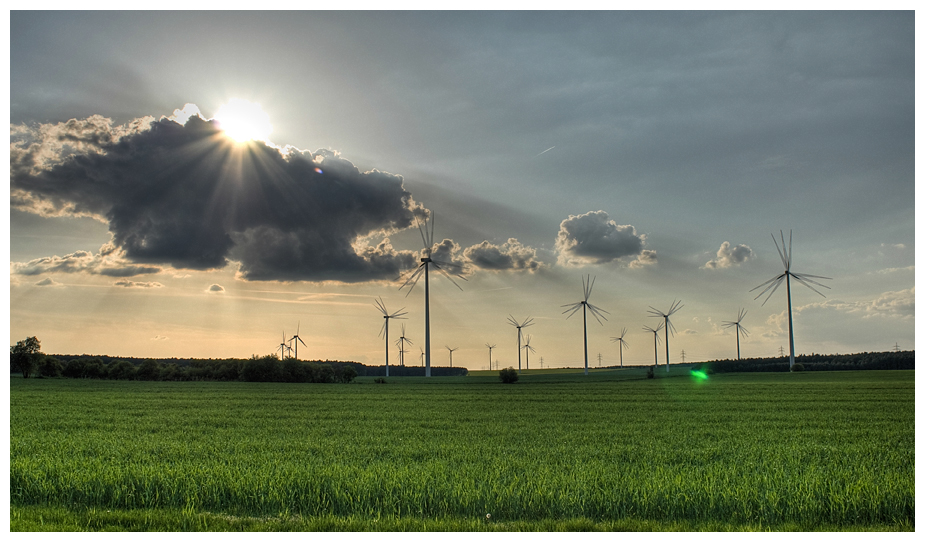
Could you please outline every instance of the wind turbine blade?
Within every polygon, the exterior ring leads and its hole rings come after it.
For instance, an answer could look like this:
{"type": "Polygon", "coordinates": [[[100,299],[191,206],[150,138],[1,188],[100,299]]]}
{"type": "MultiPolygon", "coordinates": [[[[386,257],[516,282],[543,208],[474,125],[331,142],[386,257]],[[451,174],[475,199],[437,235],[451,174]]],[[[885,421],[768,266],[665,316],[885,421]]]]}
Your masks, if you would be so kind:
{"type": "Polygon", "coordinates": [[[683,307],[680,300],[677,300],[677,301],[673,303],[667,314],[667,316],[671,316],[672,315],[683,307]]]}
{"type": "Polygon", "coordinates": [[[383,315],[387,315],[387,311],[384,304],[381,299],[382,298],[378,298],[374,300],[378,309],[383,315]]]}
{"type": "MultiPolygon", "coordinates": [[[[786,272],[773,277],[748,291],[752,292],[761,288],[775,281],[780,279],[786,275],[786,272]]],[[[760,293],[758,297],[760,297],[760,293]]]]}
{"type": "Polygon", "coordinates": [[[767,292],[773,288],[775,289],[783,281],[786,276],[786,272],[774,278],[751,290],[752,291],[763,286],[766,286],[764,290],[755,297],[755,300],[763,296],[767,292]]]}
{"type": "Polygon", "coordinates": [[[581,309],[582,305],[582,303],[578,303],[571,307],[573,308],[565,310],[562,314],[569,313],[566,319],[568,319],[573,315],[579,310],[581,309]]]}
{"type": "Polygon", "coordinates": [[[389,318],[398,319],[404,319],[403,317],[407,314],[409,313],[405,312],[398,312],[404,309],[399,309],[399,311],[397,311],[390,315],[388,315],[389,318]]]}
{"type": "MultiPolygon", "coordinates": [[[[415,221],[420,233],[422,238],[422,242],[424,246],[424,249],[428,256],[429,256],[430,247],[425,236],[424,231],[419,220],[415,216],[415,221]]],[[[426,219],[423,226],[426,228],[426,219]]]]}
{"type": "Polygon", "coordinates": [[[446,271],[434,262],[433,263],[435,268],[440,272],[448,279],[458,288],[462,291],[463,290],[462,288],[446,271]]]}
{"type": "Polygon", "coordinates": [[[808,277],[817,279],[832,280],[834,279],[827,277],[802,273],[798,274],[803,277],[808,277]]]}
{"type": "Polygon", "coordinates": [[[521,325],[522,329],[523,327],[527,327],[534,324],[533,319],[532,317],[528,317],[521,325]]]}
{"type": "MultiPolygon", "coordinates": [[[[779,246],[772,233],[772,239],[778,252],[784,266],[785,270],[789,270],[789,264],[779,246]]],[[[783,243],[783,236],[781,230],[781,243],[783,243]]],[[[784,248],[786,249],[786,245],[784,248]]]]}
{"type": "Polygon", "coordinates": [[[802,274],[798,274],[790,273],[794,278],[801,281],[805,283],[811,283],[823,288],[832,289],[828,286],[820,283],[814,280],[807,278],[806,279],[807,275],[802,274]]]}
{"type": "Polygon", "coordinates": [[[827,297],[826,296],[811,286],[810,284],[799,277],[794,275],[794,279],[818,294],[823,297],[827,297]]]}
{"type": "MultiPolygon", "coordinates": [[[[767,302],[773,295],[773,294],[784,281],[783,282],[783,279],[776,282],[770,292],[767,296],[765,300],[762,304],[762,306],[767,303],[767,302]]],[[[758,299],[758,297],[755,298],[758,299]]]]}
{"type": "Polygon", "coordinates": [[[792,264],[792,228],[790,231],[789,248],[785,246],[785,253],[786,251],[788,270],[792,264]]]}
{"type": "Polygon", "coordinates": [[[510,316],[509,316],[508,320],[511,325],[515,327],[519,327],[519,323],[514,319],[512,315],[510,316]]]}
{"type": "Polygon", "coordinates": [[[672,334],[670,335],[674,337],[676,329],[671,322],[671,321],[666,319],[667,327],[668,331],[672,334]]]}
{"type": "Polygon", "coordinates": [[[743,335],[747,337],[748,336],[748,332],[747,329],[740,325],[739,324],[738,328],[743,334],[743,335]]]}
{"type": "Polygon", "coordinates": [[[601,319],[606,320],[608,319],[601,313],[606,312],[601,309],[590,304],[587,304],[588,309],[597,320],[600,325],[604,325],[601,319]]]}
{"type": "Polygon", "coordinates": [[[411,285],[407,293],[406,292],[406,297],[410,294],[420,277],[427,263],[422,263],[418,268],[409,278],[399,289],[400,290],[406,286],[410,283],[411,285]]]}
{"type": "Polygon", "coordinates": [[[382,326],[378,335],[379,337],[383,337],[384,335],[387,323],[387,319],[384,319],[385,321],[382,326]]]}

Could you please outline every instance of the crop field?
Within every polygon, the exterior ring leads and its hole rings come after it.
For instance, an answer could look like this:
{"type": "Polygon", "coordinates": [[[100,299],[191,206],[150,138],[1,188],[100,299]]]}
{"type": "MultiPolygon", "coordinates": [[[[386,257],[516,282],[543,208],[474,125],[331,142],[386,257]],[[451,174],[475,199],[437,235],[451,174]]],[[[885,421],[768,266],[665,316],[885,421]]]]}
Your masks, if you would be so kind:
{"type": "Polygon", "coordinates": [[[857,371],[715,375],[704,381],[675,370],[670,378],[645,379],[642,368],[582,375],[537,371],[524,374],[516,384],[502,384],[493,372],[454,378],[392,378],[382,385],[361,377],[351,384],[304,384],[200,382],[150,382],[12,378],[10,392],[10,530],[544,530],[915,530],[914,371],[857,371]]]}

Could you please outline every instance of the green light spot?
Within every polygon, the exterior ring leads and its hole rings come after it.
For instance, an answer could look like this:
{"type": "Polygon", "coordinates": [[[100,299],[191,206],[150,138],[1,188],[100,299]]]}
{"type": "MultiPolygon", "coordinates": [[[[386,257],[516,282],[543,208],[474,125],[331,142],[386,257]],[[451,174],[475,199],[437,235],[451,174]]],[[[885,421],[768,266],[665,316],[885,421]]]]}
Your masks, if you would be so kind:
{"type": "Polygon", "coordinates": [[[708,376],[705,371],[699,370],[691,370],[691,375],[696,378],[700,380],[704,380],[708,379],[708,376]]]}

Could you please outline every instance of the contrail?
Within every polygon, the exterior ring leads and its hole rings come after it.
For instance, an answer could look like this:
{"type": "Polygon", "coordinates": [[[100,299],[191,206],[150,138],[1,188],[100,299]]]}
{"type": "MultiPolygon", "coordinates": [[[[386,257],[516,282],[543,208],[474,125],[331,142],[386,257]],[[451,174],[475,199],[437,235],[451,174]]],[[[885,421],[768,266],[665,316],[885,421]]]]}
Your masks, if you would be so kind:
{"type": "Polygon", "coordinates": [[[535,156],[536,157],[545,153],[555,148],[555,146],[553,146],[543,151],[535,156]]]}

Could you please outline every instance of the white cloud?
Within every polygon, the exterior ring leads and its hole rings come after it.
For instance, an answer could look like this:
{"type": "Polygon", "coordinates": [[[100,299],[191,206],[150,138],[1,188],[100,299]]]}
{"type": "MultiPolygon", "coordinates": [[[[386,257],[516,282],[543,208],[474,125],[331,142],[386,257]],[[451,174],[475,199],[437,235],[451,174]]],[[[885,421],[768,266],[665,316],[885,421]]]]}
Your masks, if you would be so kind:
{"type": "Polygon", "coordinates": [[[745,262],[754,257],[755,253],[751,248],[743,244],[738,245],[734,247],[727,241],[723,242],[716,254],[716,258],[707,262],[702,268],[707,269],[727,268],[740,265],[745,262]]]}

